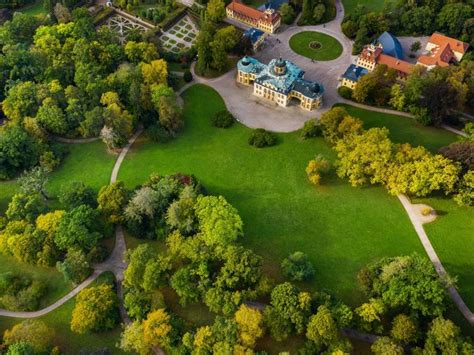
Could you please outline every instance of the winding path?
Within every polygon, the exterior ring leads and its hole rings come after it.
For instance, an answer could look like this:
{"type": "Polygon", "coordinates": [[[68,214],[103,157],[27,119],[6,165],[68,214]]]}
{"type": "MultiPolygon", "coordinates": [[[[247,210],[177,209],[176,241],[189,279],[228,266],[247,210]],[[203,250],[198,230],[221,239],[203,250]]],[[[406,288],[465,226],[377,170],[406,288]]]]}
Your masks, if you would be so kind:
{"type": "MultiPolygon", "coordinates": [[[[243,102],[242,93],[236,94],[235,87],[229,92],[229,88],[235,86],[235,70],[215,79],[206,79],[196,76],[192,65],[194,81],[184,86],[178,93],[180,95],[189,87],[198,83],[209,85],[218,91],[223,97],[228,108],[239,121],[250,127],[261,127],[278,131],[292,131],[300,128],[305,120],[315,115],[307,116],[297,107],[298,115],[289,108],[287,115],[280,120],[278,110],[274,105],[269,106],[259,105],[254,102],[250,102],[249,108],[253,114],[243,118],[241,106],[243,102]],[[303,116],[303,120],[297,121],[295,126],[295,117],[303,116]],[[287,120],[289,116],[293,122],[290,126],[287,120]],[[237,101],[240,106],[235,106],[237,101]]],[[[123,291],[122,287],[123,273],[127,265],[124,260],[126,249],[125,239],[122,227],[118,225],[115,231],[115,244],[113,252],[105,262],[94,265],[94,273],[67,294],[46,308],[32,312],[15,312],[0,309],[0,316],[19,318],[33,318],[42,316],[56,309],[75,296],[94,281],[102,272],[109,271],[113,272],[117,281],[117,292],[120,299],[120,311],[123,321],[128,324],[130,320],[123,306],[123,291]]],[[[276,36],[284,47],[289,49],[288,41],[292,34],[308,30],[316,30],[331,35],[339,40],[343,46],[342,60],[328,61],[329,65],[324,67],[334,90],[326,93],[324,109],[328,109],[337,102],[346,103],[372,111],[388,113],[411,117],[410,114],[387,109],[371,107],[340,98],[335,92],[337,76],[328,67],[333,66],[338,70],[344,65],[350,64],[354,58],[348,53],[348,48],[352,48],[352,43],[340,32],[340,25],[344,16],[341,0],[336,1],[337,14],[334,20],[324,25],[299,27],[291,27],[276,36]]],[[[405,209],[426,252],[440,277],[445,278],[447,274],[428,237],[423,227],[424,222],[416,206],[411,203],[405,195],[398,195],[399,199],[405,209]]],[[[111,174],[110,183],[116,182],[122,162],[135,141],[142,132],[142,128],[139,128],[119,154],[111,174]]],[[[449,286],[448,292],[459,310],[472,326],[474,326],[474,316],[461,297],[455,287],[449,286]]],[[[346,329],[346,335],[367,341],[372,342],[376,339],[373,335],[360,333],[351,329],[346,329]]],[[[275,56],[275,49],[272,47],[260,53],[263,58],[267,55],[275,56]]],[[[290,50],[294,57],[289,58],[300,66],[303,57],[295,54],[290,50]]],[[[85,143],[86,140],[63,139],[65,143],[85,143]]],[[[444,128],[456,134],[464,133],[446,126],[444,128]]],[[[164,354],[161,349],[154,349],[156,354],[164,354]]],[[[238,88],[238,90],[250,90],[247,88],[238,88]]],[[[93,137],[89,142],[98,139],[93,137]]],[[[327,83],[323,82],[327,88],[327,83]]]]}

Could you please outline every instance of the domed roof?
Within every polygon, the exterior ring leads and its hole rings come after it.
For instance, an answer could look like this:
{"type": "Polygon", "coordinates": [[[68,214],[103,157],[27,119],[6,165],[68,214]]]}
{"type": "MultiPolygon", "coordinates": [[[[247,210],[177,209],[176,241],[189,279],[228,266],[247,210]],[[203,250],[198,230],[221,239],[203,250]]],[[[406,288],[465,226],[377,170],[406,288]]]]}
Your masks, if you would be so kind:
{"type": "Polygon", "coordinates": [[[286,62],[280,57],[275,63],[276,68],[277,67],[280,67],[281,68],[286,66],[286,62]]]}
{"type": "Polygon", "coordinates": [[[384,55],[385,54],[391,56],[397,59],[403,59],[403,50],[401,44],[397,38],[388,32],[384,32],[378,39],[377,42],[382,45],[384,55]]]}

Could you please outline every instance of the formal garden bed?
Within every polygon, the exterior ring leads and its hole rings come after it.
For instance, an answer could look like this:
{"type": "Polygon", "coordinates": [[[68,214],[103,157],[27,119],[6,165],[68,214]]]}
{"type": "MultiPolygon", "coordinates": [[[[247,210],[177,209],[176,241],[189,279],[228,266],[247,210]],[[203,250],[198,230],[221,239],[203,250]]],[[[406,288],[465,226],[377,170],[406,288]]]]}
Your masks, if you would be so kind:
{"type": "Polygon", "coordinates": [[[175,24],[163,33],[163,34],[160,38],[160,43],[163,48],[167,51],[174,53],[179,53],[183,51],[188,50],[194,45],[198,32],[198,28],[189,15],[186,15],[175,24]]]}
{"type": "Polygon", "coordinates": [[[338,40],[330,36],[323,33],[312,31],[303,31],[292,36],[289,41],[290,48],[296,53],[311,59],[321,61],[327,61],[336,59],[341,55],[343,50],[342,46],[338,40]]]}

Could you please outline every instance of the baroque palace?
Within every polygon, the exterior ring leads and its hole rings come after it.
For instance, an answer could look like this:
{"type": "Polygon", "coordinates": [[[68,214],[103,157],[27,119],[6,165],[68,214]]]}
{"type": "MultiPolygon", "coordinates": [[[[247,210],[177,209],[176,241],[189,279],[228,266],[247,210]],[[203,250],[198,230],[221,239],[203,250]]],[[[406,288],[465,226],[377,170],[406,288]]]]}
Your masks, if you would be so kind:
{"type": "Polygon", "coordinates": [[[237,64],[237,82],[246,85],[253,85],[253,94],[260,97],[276,102],[280,106],[284,107],[288,106],[292,98],[298,99],[301,108],[310,111],[319,108],[322,104],[322,98],[324,90],[323,86],[319,83],[303,79],[304,71],[290,61],[281,59],[272,59],[268,65],[262,63],[256,59],[245,55],[237,64]]]}

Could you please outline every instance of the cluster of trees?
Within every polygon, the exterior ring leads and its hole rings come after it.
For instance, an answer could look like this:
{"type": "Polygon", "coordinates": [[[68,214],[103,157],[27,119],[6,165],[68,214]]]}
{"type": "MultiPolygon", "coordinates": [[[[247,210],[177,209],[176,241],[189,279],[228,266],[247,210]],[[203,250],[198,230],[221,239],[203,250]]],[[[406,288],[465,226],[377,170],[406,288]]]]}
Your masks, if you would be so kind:
{"type": "Polygon", "coordinates": [[[353,50],[354,54],[358,53],[365,44],[369,43],[385,31],[401,35],[430,35],[435,31],[440,31],[449,36],[474,44],[474,22],[472,18],[474,11],[472,1],[458,1],[454,2],[446,0],[423,0],[417,1],[402,0],[395,2],[386,2],[383,10],[379,12],[369,11],[363,6],[358,6],[351,14],[347,14],[342,24],[342,29],[346,36],[355,40],[353,50]]]}
{"type": "Polygon", "coordinates": [[[218,27],[218,23],[222,21],[225,17],[225,4],[223,0],[210,0],[205,11],[201,17],[200,30],[198,35],[196,44],[198,57],[197,62],[196,69],[199,74],[206,75],[212,69],[221,72],[227,68],[229,63],[228,53],[235,48],[241,39],[241,33],[234,26],[218,27]]]}
{"type": "Polygon", "coordinates": [[[344,89],[349,92],[348,97],[365,104],[381,106],[390,106],[399,111],[405,111],[413,114],[416,120],[424,125],[439,125],[444,122],[448,122],[456,115],[456,111],[462,111],[466,106],[474,107],[474,61],[463,60],[461,64],[447,67],[438,67],[427,72],[424,67],[417,66],[403,83],[396,81],[396,71],[384,65],[378,65],[374,71],[362,77],[352,92],[349,88],[344,89]]]}
{"type": "Polygon", "coordinates": [[[167,62],[160,58],[155,45],[151,43],[130,41],[125,46],[121,46],[116,34],[104,26],[96,30],[86,9],[80,8],[72,11],[70,23],[46,24],[33,17],[18,13],[0,28],[0,86],[5,89],[0,92],[6,123],[0,133],[0,178],[9,178],[39,163],[43,166],[54,167],[61,158],[60,152],[51,143],[52,135],[90,137],[101,136],[110,150],[121,148],[127,141],[137,124],[141,123],[147,126],[156,126],[168,135],[174,135],[183,124],[181,110],[177,105],[174,92],[168,85],[167,62]]]}
{"type": "Polygon", "coordinates": [[[333,1],[329,0],[303,0],[301,8],[301,16],[298,22],[298,25],[314,25],[329,21],[336,16],[336,9],[333,1]]]}
{"type": "MultiPolygon", "coordinates": [[[[109,187],[103,188],[97,199],[95,191],[79,182],[74,182],[63,188],[59,197],[63,209],[51,210],[42,194],[47,196],[42,186],[47,182],[38,183],[38,176],[32,179],[27,172],[28,179],[22,178],[21,192],[14,195],[8,206],[5,216],[0,218],[0,252],[12,256],[22,262],[46,266],[56,266],[64,275],[66,279],[76,284],[86,278],[91,272],[90,263],[103,261],[108,253],[99,241],[111,233],[109,222],[114,222],[113,205],[117,200],[108,200],[108,196],[104,198],[109,191],[109,187]]],[[[45,178],[39,175],[40,180],[45,178]]]]}
{"type": "MultiPolygon", "coordinates": [[[[394,144],[389,137],[389,131],[385,128],[373,128],[365,131],[360,120],[350,116],[344,108],[336,107],[321,116],[324,137],[333,145],[338,155],[338,159],[336,163],[337,173],[341,178],[347,178],[353,186],[359,186],[367,183],[376,184],[383,184],[391,194],[398,194],[402,193],[414,196],[426,196],[436,191],[441,191],[447,194],[452,194],[456,196],[456,201],[461,201],[472,195],[472,186],[465,185],[460,164],[452,161],[439,154],[432,154],[423,147],[413,147],[408,144],[394,144]]],[[[473,204],[471,200],[467,205],[473,204]]]]}
{"type": "Polygon", "coordinates": [[[27,275],[21,275],[10,272],[5,272],[0,274],[0,307],[6,309],[14,311],[32,311],[37,309],[41,298],[44,294],[46,290],[45,285],[39,280],[33,279],[27,275]]]}

